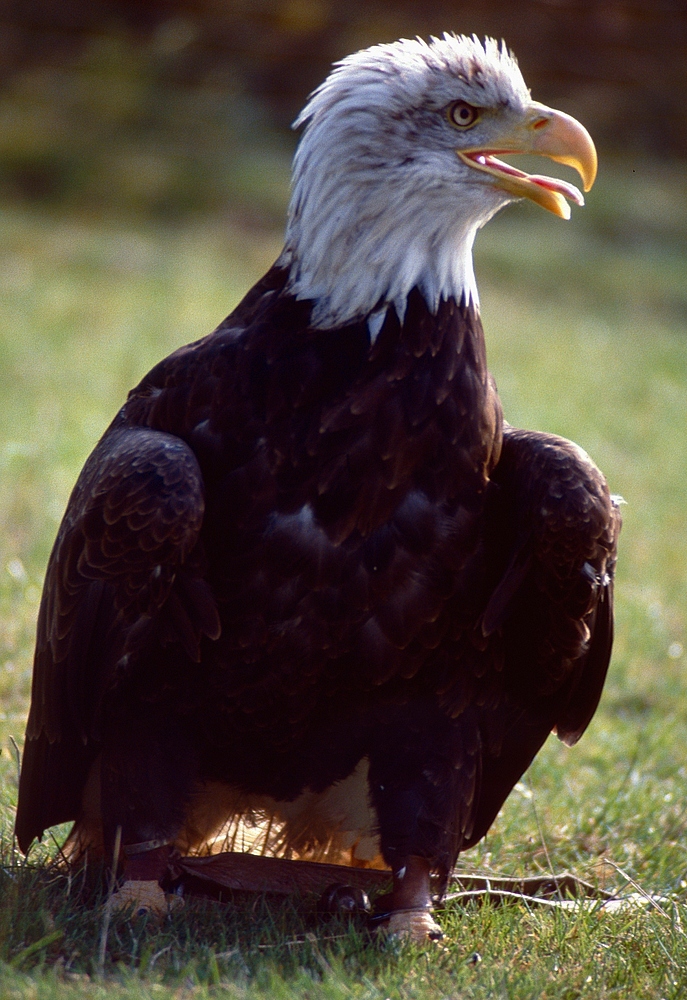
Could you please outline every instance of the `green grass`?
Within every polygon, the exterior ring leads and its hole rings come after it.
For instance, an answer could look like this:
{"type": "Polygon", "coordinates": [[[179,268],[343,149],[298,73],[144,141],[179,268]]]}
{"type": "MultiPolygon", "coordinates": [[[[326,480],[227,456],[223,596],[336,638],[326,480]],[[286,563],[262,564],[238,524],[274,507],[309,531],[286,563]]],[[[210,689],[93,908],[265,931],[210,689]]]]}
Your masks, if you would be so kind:
{"type": "MultiPolygon", "coordinates": [[[[607,887],[632,890],[617,868],[647,892],[671,896],[662,911],[648,907],[617,914],[531,910],[523,906],[448,907],[441,919],[448,936],[442,948],[396,948],[369,941],[362,927],[321,923],[310,899],[295,903],[238,897],[233,908],[195,902],[161,927],[113,923],[105,969],[108,993],[115,997],[227,996],[232,997],[380,998],[681,997],[687,990],[687,758],[687,681],[686,666],[687,548],[683,514],[687,485],[687,275],[682,257],[687,236],[686,184],[676,169],[615,164],[568,225],[529,206],[514,207],[479,234],[476,262],[490,359],[510,422],[571,436],[590,452],[626,502],[617,588],[617,639],[614,660],[600,710],[579,746],[569,751],[552,738],[512,795],[486,839],[463,858],[465,867],[517,874],[566,868],[607,887]]],[[[0,880],[0,996],[103,997],[97,962],[102,882],[71,880],[40,865],[55,849],[49,840],[26,864],[12,854],[11,831],[16,792],[16,760],[10,737],[21,743],[29,690],[33,632],[45,562],[71,486],[86,455],[132,385],[166,352],[211,330],[278,253],[280,234],[196,218],[166,226],[5,207],[0,214],[0,772],[2,783],[0,828],[5,864],[0,880]]]]}

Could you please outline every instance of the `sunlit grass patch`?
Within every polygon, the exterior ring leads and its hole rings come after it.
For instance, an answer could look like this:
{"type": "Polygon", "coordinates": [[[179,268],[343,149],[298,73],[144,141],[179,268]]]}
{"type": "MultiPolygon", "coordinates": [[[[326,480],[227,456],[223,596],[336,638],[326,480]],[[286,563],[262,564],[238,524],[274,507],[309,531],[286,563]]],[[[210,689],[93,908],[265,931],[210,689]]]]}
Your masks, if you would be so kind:
{"type": "Polygon", "coordinates": [[[605,913],[594,905],[567,912],[516,904],[448,904],[440,916],[447,936],[440,945],[417,947],[371,937],[360,922],[321,922],[311,899],[295,903],[236,895],[231,906],[190,900],[186,909],[158,926],[148,921],[115,920],[110,929],[106,967],[98,968],[102,894],[96,885],[88,887],[27,870],[16,875],[13,887],[0,880],[0,915],[17,910],[19,894],[34,901],[11,924],[1,919],[0,988],[6,996],[102,996],[104,975],[109,995],[177,997],[205,996],[311,998],[356,997],[374,1000],[446,997],[572,998],[680,996],[685,984],[686,941],[682,925],[687,909],[679,904],[638,906],[619,913],[605,913]]]}

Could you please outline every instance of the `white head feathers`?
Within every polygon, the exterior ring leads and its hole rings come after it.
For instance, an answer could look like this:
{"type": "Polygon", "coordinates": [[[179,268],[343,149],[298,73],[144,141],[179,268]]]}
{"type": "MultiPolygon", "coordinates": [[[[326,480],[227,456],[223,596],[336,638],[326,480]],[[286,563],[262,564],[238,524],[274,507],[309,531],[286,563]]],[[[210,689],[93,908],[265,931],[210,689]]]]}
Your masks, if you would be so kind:
{"type": "Polygon", "coordinates": [[[291,268],[290,289],[298,298],[314,300],[313,324],[328,329],[374,313],[369,326],[374,337],[390,304],[403,319],[407,295],[417,285],[434,312],[443,297],[478,301],[472,262],[472,247],[476,231],[511,198],[504,192],[487,185],[456,156],[457,134],[448,123],[446,107],[459,99],[478,107],[523,109],[530,96],[513,56],[495,41],[446,35],[441,39],[400,41],[363,50],[342,60],[313,95],[294,125],[307,125],[294,159],[292,196],[282,264],[291,268]]]}

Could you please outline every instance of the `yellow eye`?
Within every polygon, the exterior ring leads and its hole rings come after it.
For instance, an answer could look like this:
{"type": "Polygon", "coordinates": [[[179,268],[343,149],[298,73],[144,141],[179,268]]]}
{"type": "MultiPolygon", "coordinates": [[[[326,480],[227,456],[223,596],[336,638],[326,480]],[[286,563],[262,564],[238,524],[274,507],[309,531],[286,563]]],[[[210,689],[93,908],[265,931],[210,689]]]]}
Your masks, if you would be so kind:
{"type": "Polygon", "coordinates": [[[448,117],[451,124],[461,129],[465,129],[469,128],[475,124],[479,118],[479,110],[461,99],[451,104],[448,109],[448,117]]]}

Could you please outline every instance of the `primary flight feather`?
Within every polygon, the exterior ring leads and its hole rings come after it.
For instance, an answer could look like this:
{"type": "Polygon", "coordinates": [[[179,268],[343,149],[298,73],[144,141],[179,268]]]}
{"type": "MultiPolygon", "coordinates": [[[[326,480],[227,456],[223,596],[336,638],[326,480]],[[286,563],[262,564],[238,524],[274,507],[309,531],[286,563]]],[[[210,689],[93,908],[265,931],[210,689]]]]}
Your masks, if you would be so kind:
{"type": "Polygon", "coordinates": [[[567,181],[525,173],[499,159],[504,154],[532,152],[576,167],[587,190],[596,176],[596,153],[587,132],[572,118],[532,101],[513,56],[494,41],[448,35],[372,47],[342,60],[312,97],[296,123],[305,129],[296,154],[284,250],[275,264],[214,333],[161,361],[131,393],[85,465],[71,497],[51,555],[41,605],[16,828],[23,851],[51,825],[73,819],[71,851],[112,845],[121,827],[126,899],[163,880],[171,850],[197,847],[229,820],[256,813],[269,819],[270,848],[290,855],[385,864],[394,871],[390,929],[420,937],[437,931],[428,911],[430,872],[447,877],[459,853],[481,838],[551,730],[571,744],[585,731],[600,698],[612,644],[612,581],[620,517],[601,473],[581,449],[560,437],[508,427],[487,367],[471,251],[476,232],[506,203],[524,197],[566,219],[583,195],[567,181]]]}

